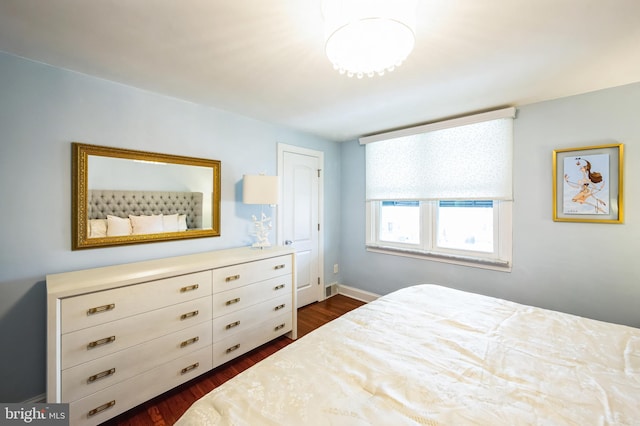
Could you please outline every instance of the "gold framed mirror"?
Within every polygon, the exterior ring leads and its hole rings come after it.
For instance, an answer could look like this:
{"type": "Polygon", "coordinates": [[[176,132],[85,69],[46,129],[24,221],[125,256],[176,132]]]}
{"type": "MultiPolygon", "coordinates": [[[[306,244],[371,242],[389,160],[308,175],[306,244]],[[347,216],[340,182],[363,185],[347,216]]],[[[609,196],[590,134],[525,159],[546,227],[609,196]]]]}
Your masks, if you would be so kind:
{"type": "Polygon", "coordinates": [[[72,250],[194,238],[220,236],[220,211],[221,161],[93,145],[74,142],[72,146],[72,250]]]}

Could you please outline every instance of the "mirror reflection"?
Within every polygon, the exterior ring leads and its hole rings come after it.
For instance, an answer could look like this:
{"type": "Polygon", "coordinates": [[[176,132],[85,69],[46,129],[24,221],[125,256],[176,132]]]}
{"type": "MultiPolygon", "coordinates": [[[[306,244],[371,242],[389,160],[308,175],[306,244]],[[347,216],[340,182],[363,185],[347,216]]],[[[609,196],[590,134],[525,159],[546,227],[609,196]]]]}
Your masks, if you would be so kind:
{"type": "Polygon", "coordinates": [[[220,161],[73,143],[74,185],[74,249],[198,237],[219,236],[220,182],[220,161]]]}

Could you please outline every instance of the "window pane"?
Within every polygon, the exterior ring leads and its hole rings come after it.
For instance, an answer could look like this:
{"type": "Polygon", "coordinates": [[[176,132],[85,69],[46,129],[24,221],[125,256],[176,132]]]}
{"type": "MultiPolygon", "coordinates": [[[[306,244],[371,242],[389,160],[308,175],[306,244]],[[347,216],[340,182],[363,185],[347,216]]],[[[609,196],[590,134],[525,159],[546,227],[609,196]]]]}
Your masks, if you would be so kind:
{"type": "Polygon", "coordinates": [[[438,205],[437,226],[437,246],[444,248],[485,252],[494,252],[494,232],[493,228],[494,218],[493,201],[475,201],[439,201],[438,205]]]}
{"type": "Polygon", "coordinates": [[[412,244],[420,244],[420,206],[418,201],[382,201],[380,209],[380,217],[379,240],[383,241],[412,244]]]}

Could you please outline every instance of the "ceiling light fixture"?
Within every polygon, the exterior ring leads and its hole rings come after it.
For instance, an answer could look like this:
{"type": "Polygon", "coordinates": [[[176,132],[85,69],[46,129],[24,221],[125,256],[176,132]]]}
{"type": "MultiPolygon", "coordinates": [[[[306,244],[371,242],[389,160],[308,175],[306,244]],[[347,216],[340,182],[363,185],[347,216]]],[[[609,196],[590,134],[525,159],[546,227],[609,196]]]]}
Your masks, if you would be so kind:
{"type": "Polygon", "coordinates": [[[406,59],[413,49],[415,42],[415,19],[417,0],[323,0],[322,7],[325,29],[325,46],[326,54],[336,70],[342,74],[346,73],[349,77],[356,76],[361,79],[364,75],[371,77],[376,74],[383,75],[385,71],[392,71],[406,59]]]}

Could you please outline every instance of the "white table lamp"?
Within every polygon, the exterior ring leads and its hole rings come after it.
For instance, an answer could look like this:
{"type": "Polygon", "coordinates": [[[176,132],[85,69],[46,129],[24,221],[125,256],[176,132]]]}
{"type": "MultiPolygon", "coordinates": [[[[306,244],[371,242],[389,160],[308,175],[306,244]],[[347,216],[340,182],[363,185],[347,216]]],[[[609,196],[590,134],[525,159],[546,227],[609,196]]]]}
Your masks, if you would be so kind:
{"type": "Polygon", "coordinates": [[[266,216],[264,212],[264,205],[274,205],[278,203],[278,176],[256,175],[243,175],[243,203],[248,204],[261,204],[261,215],[260,219],[252,215],[256,240],[252,247],[260,248],[271,247],[268,237],[268,235],[272,228],[271,218],[266,216]]]}

